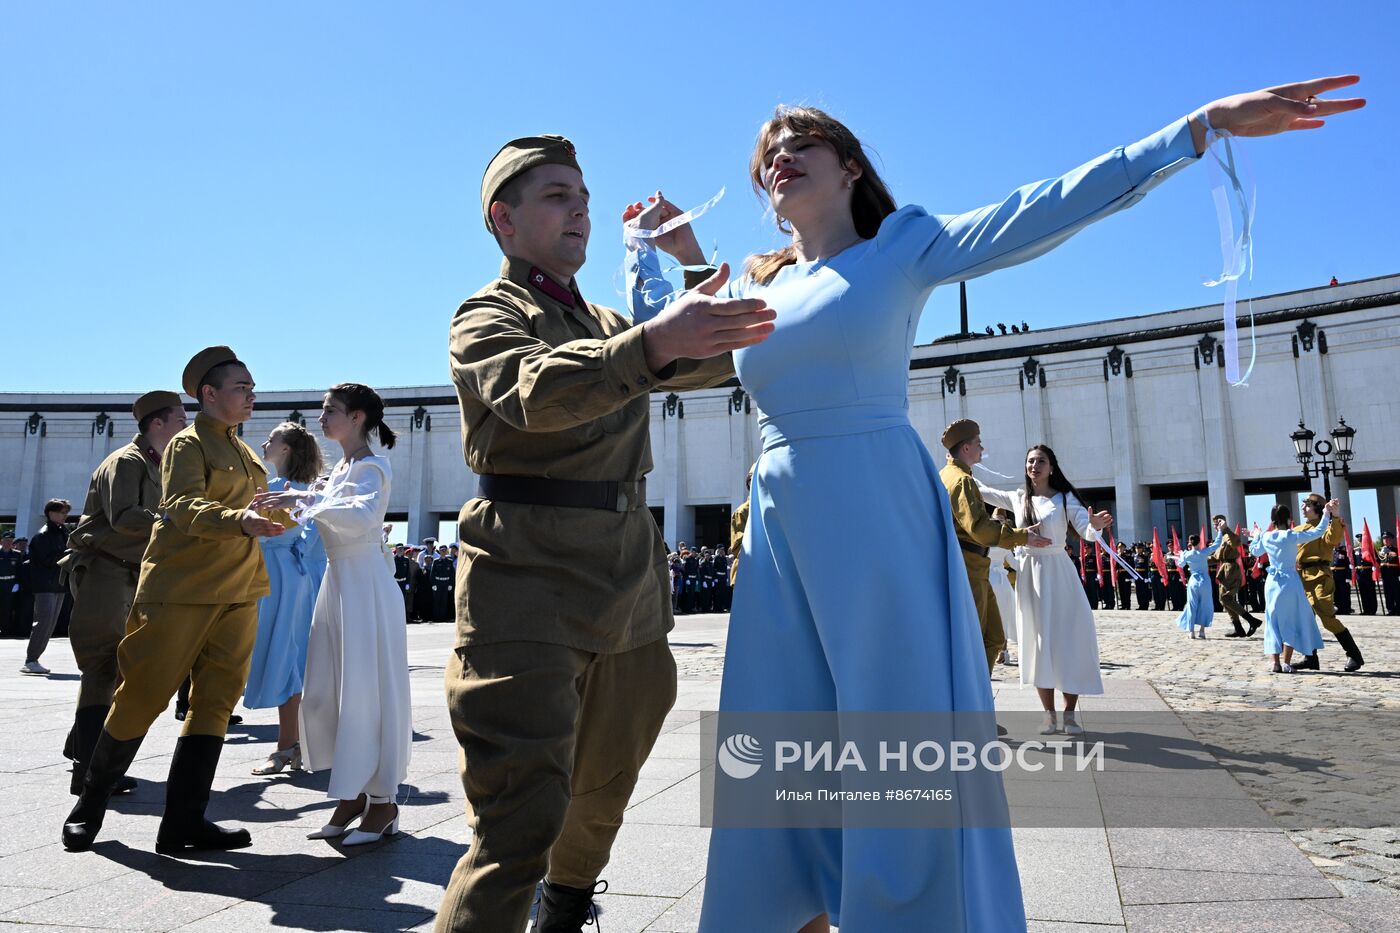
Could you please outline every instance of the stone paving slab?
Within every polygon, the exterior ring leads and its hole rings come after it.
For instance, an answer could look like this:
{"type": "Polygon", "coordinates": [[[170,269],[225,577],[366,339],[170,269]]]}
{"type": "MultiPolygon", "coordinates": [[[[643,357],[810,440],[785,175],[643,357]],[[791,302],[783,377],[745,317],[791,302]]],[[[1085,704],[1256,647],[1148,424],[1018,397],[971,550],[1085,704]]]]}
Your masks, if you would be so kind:
{"type": "MultiPolygon", "coordinates": [[[[1102,773],[1007,781],[1017,812],[1033,816],[1074,813],[1079,827],[1025,825],[1013,831],[1030,929],[1039,933],[1186,930],[1399,930],[1400,892],[1387,886],[1400,876],[1400,837],[1392,826],[1319,827],[1287,823],[1288,800],[1299,798],[1342,814],[1376,808],[1375,796],[1386,791],[1352,776],[1319,775],[1297,765],[1306,755],[1280,755],[1278,761],[1230,760],[1228,736],[1199,735],[1196,714],[1224,710],[1400,709],[1400,697],[1388,674],[1400,660],[1400,626],[1388,620],[1348,620],[1369,661],[1358,676],[1336,673],[1336,651],[1323,656],[1332,673],[1288,678],[1266,673],[1257,641],[1176,639],[1169,613],[1099,613],[1098,620],[1107,694],[1081,700],[1082,722],[1107,737],[1142,729],[1170,737],[1169,761],[1120,761],[1102,773]],[[1112,825],[1147,810],[1152,827],[1112,825]],[[1162,828],[1176,813],[1183,827],[1162,828]]],[[[179,726],[168,713],[158,720],[131,771],[143,785],[131,796],[116,799],[101,841],[91,853],[65,853],[58,843],[58,824],[71,805],[61,745],[71,714],[77,674],[65,641],[56,639],[45,658],[55,678],[18,676],[22,642],[0,641],[0,871],[0,931],[57,929],[224,930],[430,930],[443,885],[471,838],[457,769],[459,758],[442,695],[442,667],[453,638],[448,626],[426,625],[409,628],[415,743],[398,839],[354,850],[305,838],[330,812],[325,775],[251,776],[275,735],[274,711],[243,712],[248,721],[232,733],[220,766],[210,815],[250,826],[253,848],[179,861],[152,853],[169,756],[179,726]]],[[[717,708],[726,621],[723,617],[684,617],[673,634],[680,677],[678,700],[639,783],[607,873],[611,891],[599,899],[606,931],[688,933],[698,928],[709,832],[699,824],[700,717],[717,708]]],[[[1035,692],[1020,686],[1016,667],[1004,667],[993,679],[998,710],[1037,710],[1035,692]]]]}

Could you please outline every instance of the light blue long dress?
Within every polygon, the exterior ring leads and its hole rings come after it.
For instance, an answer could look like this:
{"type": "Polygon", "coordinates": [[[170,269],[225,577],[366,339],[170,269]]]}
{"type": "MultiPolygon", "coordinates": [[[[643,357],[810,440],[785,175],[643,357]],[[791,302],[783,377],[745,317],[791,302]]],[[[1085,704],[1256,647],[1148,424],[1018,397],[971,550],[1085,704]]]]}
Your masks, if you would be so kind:
{"type": "MultiPolygon", "coordinates": [[[[314,606],[327,563],[326,552],[312,520],[304,526],[290,529],[281,535],[260,539],[272,590],[259,601],[258,627],[243,704],[248,709],[275,708],[302,692],[309,634],[314,606]]],[[[283,479],[269,480],[269,488],[281,488],[283,479]]],[[[307,489],[306,485],[285,480],[295,489],[307,489]]]]}
{"type": "MultiPolygon", "coordinates": [[[[740,277],[727,288],[730,295],[763,297],[778,313],[770,338],[734,355],[741,382],[761,409],[762,450],[753,475],[749,521],[730,621],[721,697],[722,711],[991,711],[993,704],[980,629],[939,468],[908,419],[907,388],[910,356],[919,317],[933,288],[1038,257],[1090,223],[1135,203],[1164,178],[1197,158],[1184,118],[1141,142],[1115,150],[1061,177],[1019,189],[1003,202],[958,216],[936,216],[909,205],[886,217],[877,235],[828,259],[787,266],[765,287],[740,277]],[[836,529],[844,546],[829,546],[836,529]]],[[[1002,933],[1026,929],[1010,827],[943,829],[836,828],[714,828],[711,837],[701,933],[790,933],[823,911],[847,933],[928,930],[1002,933]]],[[[638,323],[657,313],[674,295],[651,249],[628,251],[629,304],[638,323]]]]}
{"type": "Polygon", "coordinates": [[[1269,655],[1279,654],[1285,644],[1305,655],[1311,655],[1324,646],[1321,631],[1296,567],[1298,546],[1323,536],[1330,521],[1330,515],[1325,512],[1319,525],[1306,531],[1278,530],[1256,534],[1250,544],[1250,552],[1256,556],[1266,554],[1268,559],[1265,601],[1264,654],[1269,655]]]}
{"type": "Polygon", "coordinates": [[[1178,563],[1190,569],[1191,575],[1186,588],[1186,606],[1176,622],[1181,631],[1191,631],[1193,626],[1209,627],[1213,620],[1214,606],[1212,584],[1209,569],[1209,557],[1220,545],[1222,535],[1218,533],[1213,542],[1204,549],[1183,551],[1178,563]]]}

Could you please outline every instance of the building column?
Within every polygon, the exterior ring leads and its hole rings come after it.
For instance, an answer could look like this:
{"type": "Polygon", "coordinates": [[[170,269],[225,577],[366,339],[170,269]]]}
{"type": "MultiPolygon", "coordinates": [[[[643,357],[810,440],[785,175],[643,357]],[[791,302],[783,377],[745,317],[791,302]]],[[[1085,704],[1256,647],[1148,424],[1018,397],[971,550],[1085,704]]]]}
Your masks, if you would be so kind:
{"type": "Polygon", "coordinates": [[[1397,515],[1400,515],[1400,486],[1382,486],[1377,489],[1377,495],[1379,519],[1383,531],[1388,530],[1394,533],[1397,515]]]}
{"type": "Polygon", "coordinates": [[[1134,394],[1130,367],[1125,362],[1127,356],[1120,351],[1113,366],[1105,359],[1105,374],[1109,413],[1109,424],[1115,482],[1115,540],[1131,543],[1141,540],[1149,540],[1152,524],[1150,491],[1140,478],[1134,394]]]}
{"type": "Polygon", "coordinates": [[[436,523],[432,521],[425,508],[430,480],[431,440],[431,416],[421,406],[410,415],[406,432],[409,440],[409,487],[407,516],[408,528],[407,535],[408,543],[416,546],[426,537],[437,535],[436,523]]]}
{"type": "Polygon", "coordinates": [[[1223,369],[1217,364],[1217,354],[1223,353],[1223,345],[1208,333],[1197,344],[1198,385],[1203,419],[1204,460],[1208,491],[1207,506],[1210,515],[1223,514],[1233,521],[1244,515],[1244,486],[1235,473],[1231,424],[1223,369]]]}
{"type": "Polygon", "coordinates": [[[693,516],[682,516],[682,491],[684,487],[685,460],[682,452],[681,433],[684,411],[683,402],[676,393],[671,393],[662,402],[661,411],[665,465],[663,537],[671,549],[676,549],[683,536],[693,536],[693,516]]]}
{"type": "Polygon", "coordinates": [[[729,419],[730,451],[730,473],[731,501],[734,506],[746,500],[745,484],[748,470],[755,460],[750,422],[753,409],[751,398],[741,389],[736,389],[730,400],[729,419]]]}
{"type": "Polygon", "coordinates": [[[28,537],[40,517],[37,512],[43,506],[38,489],[40,447],[47,431],[46,419],[36,411],[29,418],[22,429],[24,443],[22,452],[18,500],[16,506],[16,537],[28,537]]]}

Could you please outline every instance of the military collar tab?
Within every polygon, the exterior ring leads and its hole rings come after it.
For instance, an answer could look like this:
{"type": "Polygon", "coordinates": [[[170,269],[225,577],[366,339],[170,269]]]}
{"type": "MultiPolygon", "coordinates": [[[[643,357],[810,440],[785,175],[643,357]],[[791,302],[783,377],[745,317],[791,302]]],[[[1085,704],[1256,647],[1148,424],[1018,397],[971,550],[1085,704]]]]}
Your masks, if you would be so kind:
{"type": "Polygon", "coordinates": [[[527,278],[530,285],[557,302],[568,307],[575,307],[577,300],[573,291],[558,283],[546,273],[534,266],[530,266],[527,272],[527,278]]]}

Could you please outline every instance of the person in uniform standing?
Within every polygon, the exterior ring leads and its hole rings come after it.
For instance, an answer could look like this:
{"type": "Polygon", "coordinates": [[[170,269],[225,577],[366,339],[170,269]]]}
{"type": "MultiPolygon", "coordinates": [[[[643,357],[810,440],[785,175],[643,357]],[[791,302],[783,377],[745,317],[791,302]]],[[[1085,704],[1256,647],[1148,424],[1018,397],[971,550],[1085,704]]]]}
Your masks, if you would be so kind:
{"type": "Polygon", "coordinates": [[[454,594],[456,573],[456,566],[446,545],[440,545],[430,571],[432,594],[432,622],[450,622],[454,620],[455,608],[455,598],[454,594]]]}
{"type": "MultiPolygon", "coordinates": [[[[1328,566],[1327,554],[1347,545],[1348,541],[1345,525],[1339,513],[1334,512],[1325,534],[1300,544],[1297,550],[1297,569],[1309,602],[1325,630],[1333,635],[1348,657],[1344,670],[1352,673],[1364,665],[1364,659],[1349,630],[1338,620],[1333,601],[1335,582],[1328,566]]],[[[1303,523],[1292,529],[1299,533],[1311,531],[1319,526],[1328,504],[1322,496],[1315,493],[1305,498],[1302,508],[1303,523]]],[[[1314,650],[1306,654],[1303,661],[1292,665],[1294,670],[1319,670],[1321,665],[1314,650]]]]}
{"type": "Polygon", "coordinates": [[[1332,548],[1330,565],[1334,586],[1334,597],[1335,615],[1352,615],[1351,586],[1351,551],[1349,545],[1344,541],[1332,548]]]}
{"type": "Polygon", "coordinates": [[[1139,543],[1134,547],[1133,566],[1140,576],[1135,582],[1136,608],[1141,611],[1148,611],[1152,595],[1152,584],[1151,580],[1153,569],[1150,552],[1145,544],[1139,543]]]}
{"type": "Polygon", "coordinates": [[[711,557],[714,573],[714,612],[727,613],[730,609],[732,590],[729,580],[729,559],[724,547],[716,547],[711,557]]]}
{"type": "Polygon", "coordinates": [[[413,621],[413,598],[412,559],[407,553],[404,545],[400,544],[394,547],[393,551],[394,561],[395,581],[402,595],[406,624],[413,621]]]}
{"type": "Polygon", "coordinates": [[[990,582],[989,549],[994,546],[1009,550],[1023,546],[1042,547],[1050,543],[1036,532],[1037,525],[1022,529],[1010,527],[992,518],[971,469],[981,461],[984,453],[979,424],[969,419],[960,419],[949,424],[942,433],[941,442],[947,453],[947,461],[940,471],[939,477],[948,494],[954,526],[979,620],[989,677],[1007,644],[1003,621],[990,582]]]}
{"type": "Polygon", "coordinates": [[[1356,535],[1353,550],[1353,558],[1357,576],[1357,584],[1361,614],[1371,616],[1377,615],[1379,610],[1377,585],[1374,576],[1375,566],[1366,555],[1362,545],[1362,535],[1356,535]]]}
{"type": "MultiPolygon", "coordinates": [[[[80,519],[69,538],[69,553],[62,559],[74,601],[69,630],[70,643],[81,674],[77,707],[65,753],[74,761],[70,789],[77,796],[119,682],[118,649],[135,596],[141,560],[160,509],[161,493],[159,463],[171,439],[186,427],[186,412],[178,393],[152,390],[136,400],[132,409],[139,430],[131,442],[108,455],[92,474],[80,519]]],[[[135,780],[123,776],[113,791],[120,794],[134,788],[135,780]]]]}
{"type": "MultiPolygon", "coordinates": [[[[1128,610],[1132,608],[1132,597],[1133,581],[1132,576],[1120,567],[1117,577],[1117,605],[1120,610],[1128,610]]],[[[1116,545],[1116,552],[1124,567],[1132,566],[1133,560],[1133,555],[1126,543],[1119,541],[1116,545]]]]}
{"type": "Polygon", "coordinates": [[[701,587],[700,580],[700,564],[698,554],[682,543],[681,548],[682,580],[682,587],[680,603],[680,611],[684,614],[690,614],[698,611],[701,587]]]}
{"type": "Polygon", "coordinates": [[[738,568],[748,521],[752,480],[754,468],[751,464],[746,477],[746,495],[744,501],[731,513],[729,548],[729,584],[731,592],[736,583],[738,568]]]}
{"type": "Polygon", "coordinates": [[[18,588],[19,569],[24,559],[22,553],[14,547],[15,536],[13,531],[7,530],[0,534],[0,638],[16,638],[21,637],[16,627],[15,596],[18,588]]]}
{"type": "Polygon", "coordinates": [[[135,600],[118,653],[121,682],[91,758],[79,800],[62,827],[63,846],[73,852],[90,848],[99,833],[114,784],[126,773],[153,721],[171,700],[187,673],[192,673],[191,708],[172,756],[156,850],[165,855],[192,849],[232,849],[252,844],[248,830],[223,828],[205,816],[229,717],[246,683],[256,633],[258,600],[270,590],[258,537],[279,535],[293,522],[284,512],[262,516],[248,507],[256,494],[267,490],[267,471],[257,453],[236,436],[236,426],[251,419],[255,397],[252,377],[231,348],[218,346],[200,350],[185,367],[181,385],[201,406],[193,424],[174,436],[161,460],[162,508],[142,561],[135,600]]]}
{"type": "Polygon", "coordinates": [[[1380,562],[1381,580],[1385,611],[1389,615],[1400,615],[1400,554],[1394,534],[1386,531],[1382,536],[1382,543],[1377,555],[1380,562]]]}
{"type": "Polygon", "coordinates": [[[46,649],[58,622],[66,593],[59,562],[67,549],[68,532],[66,522],[72,505],[65,499],[51,499],[44,505],[45,525],[30,542],[28,554],[29,585],[34,595],[33,627],[29,634],[25,663],[20,669],[20,673],[46,675],[50,672],[38,661],[46,649]]]}
{"type": "Polygon", "coordinates": [[[1245,580],[1240,562],[1240,540],[1229,527],[1227,519],[1222,515],[1217,515],[1213,519],[1221,542],[1215,553],[1217,564],[1215,578],[1219,592],[1219,601],[1223,611],[1229,615],[1232,625],[1232,631],[1225,634],[1226,638],[1251,637],[1263,623],[1239,604],[1239,594],[1245,580]],[[1245,630],[1240,622],[1241,615],[1249,622],[1249,630],[1245,630]]]}
{"type": "MultiPolygon", "coordinates": [[[[635,322],[582,298],[573,277],[584,261],[590,228],[588,194],[572,143],[560,136],[538,136],[509,141],[491,160],[481,186],[482,215],[505,255],[500,277],[462,304],[451,324],[450,356],[468,467],[480,477],[479,495],[461,508],[456,647],[445,672],[448,706],[463,753],[463,782],[473,819],[474,841],[455,869],[436,920],[437,931],[517,931],[524,926],[537,883],[544,878],[534,930],[574,933],[597,918],[592,900],[636,780],[676,694],[676,668],[665,636],[672,626],[661,537],[646,505],[645,476],[652,467],[649,439],[650,393],[658,389],[686,390],[718,385],[734,375],[728,351],[756,343],[770,333],[773,314],[760,300],[721,300],[711,296],[727,281],[727,266],[708,278],[654,317],[635,322]]],[[[688,226],[662,237],[695,236],[688,226]]],[[[660,222],[650,208],[638,222],[660,222]]]]}

